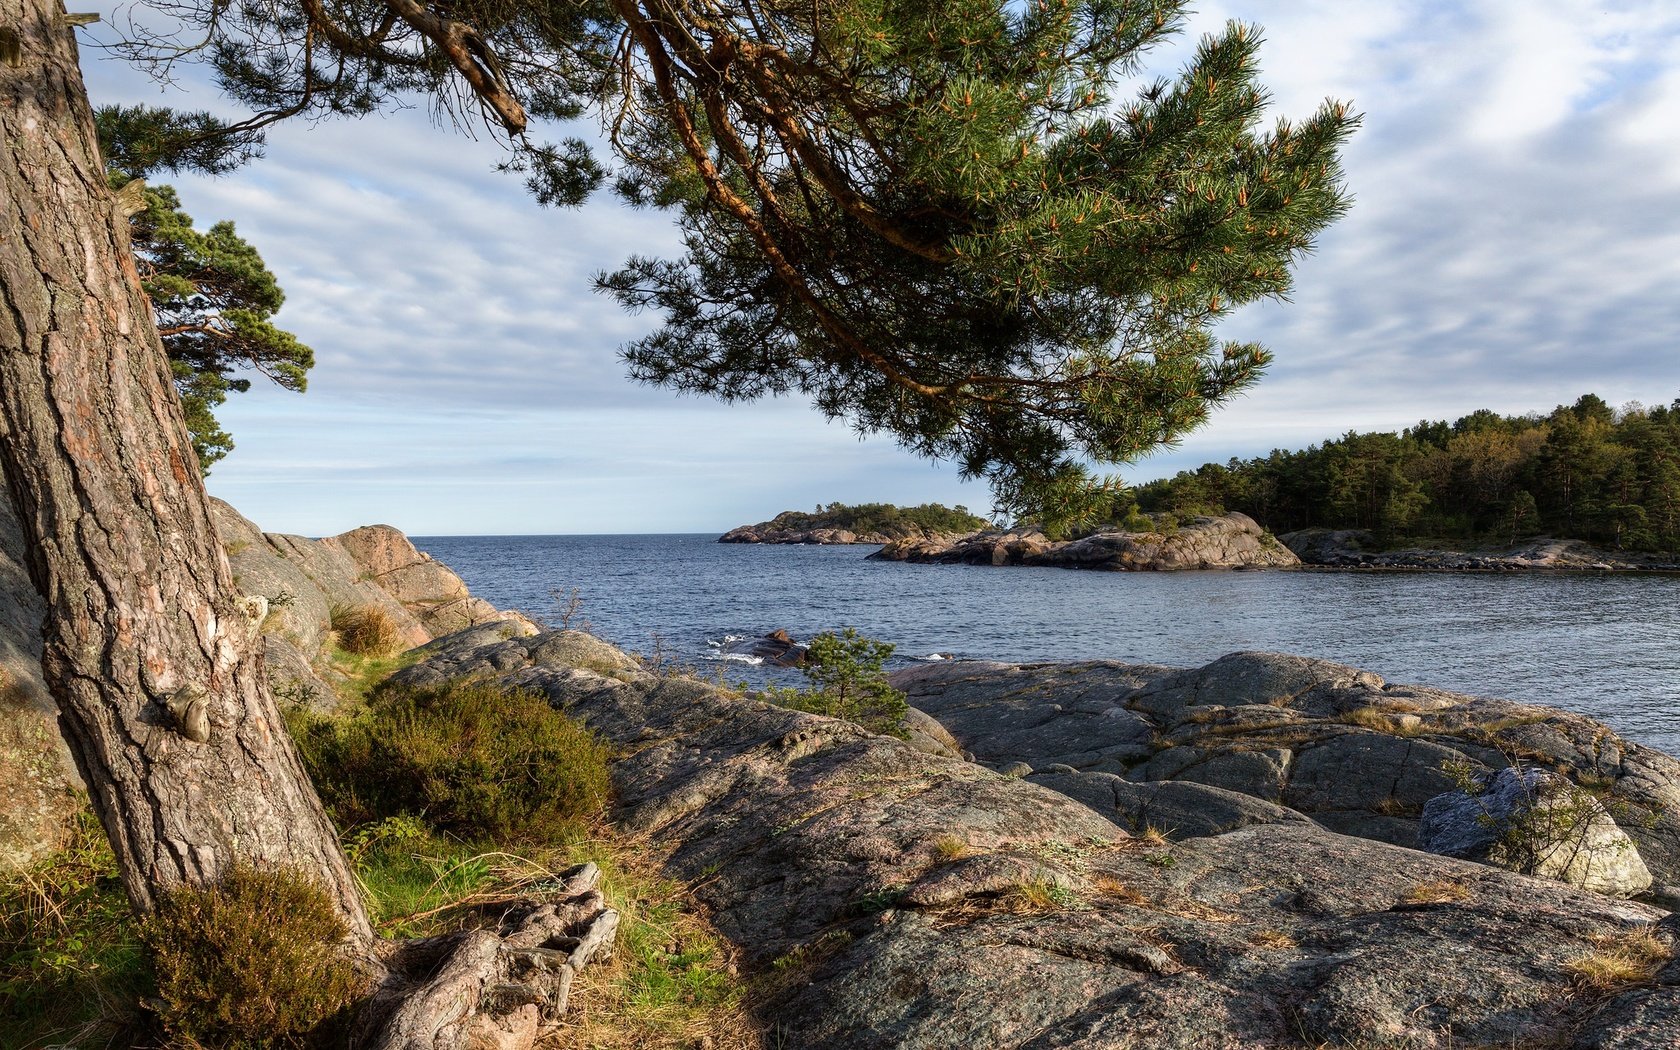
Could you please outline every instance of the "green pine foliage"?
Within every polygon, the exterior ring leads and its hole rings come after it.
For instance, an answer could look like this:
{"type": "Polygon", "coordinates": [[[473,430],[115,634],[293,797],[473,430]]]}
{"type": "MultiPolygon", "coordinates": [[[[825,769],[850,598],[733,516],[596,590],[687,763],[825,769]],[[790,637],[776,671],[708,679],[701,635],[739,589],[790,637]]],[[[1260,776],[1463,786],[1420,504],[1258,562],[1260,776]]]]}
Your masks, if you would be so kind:
{"type": "MultiPolygon", "coordinates": [[[[631,204],[668,211],[684,238],[678,258],[632,258],[597,284],[629,310],[654,312],[659,326],[622,350],[635,379],[733,401],[798,392],[821,412],[992,481],[1002,511],[1055,525],[1080,520],[1113,491],[1094,485],[1086,463],[1120,463],[1189,432],[1217,405],[1256,380],[1270,358],[1264,347],[1217,331],[1237,306],[1287,295],[1293,266],[1349,204],[1339,151],[1359,118],[1335,101],[1300,120],[1269,118],[1257,28],[1234,23],[1204,40],[1177,76],[1131,88],[1143,57],[1183,28],[1187,0],[844,0],[813,5],[763,1],[521,4],[475,0],[374,13],[348,0],[325,0],[299,11],[260,4],[170,4],[227,92],[257,113],[248,128],[290,115],[367,114],[417,92],[462,121],[477,108],[542,203],[574,204],[605,183],[631,204]],[[594,114],[610,130],[610,165],[577,139],[547,145],[528,135],[533,119],[568,120],[594,114]]],[[[135,41],[129,53],[165,65],[180,57],[169,41],[135,41]]]]}
{"type": "Polygon", "coordinates": [[[908,710],[906,695],[888,684],[883,666],[897,646],[860,635],[854,628],[847,627],[840,633],[826,632],[811,639],[800,665],[810,687],[804,690],[772,688],[765,697],[780,706],[849,720],[877,734],[904,736],[903,720],[908,710]]]}
{"type": "MultiPolygon", "coordinates": [[[[231,392],[245,392],[252,383],[243,373],[258,373],[287,390],[302,392],[307,386],[306,372],[314,363],[313,350],[269,321],[285,300],[282,290],[255,248],[237,234],[233,222],[218,222],[205,231],[195,229],[192,218],[181,210],[176,190],[167,185],[145,188],[146,210],[131,219],[131,237],[144,289],[152,300],[156,322],[171,364],[200,463],[205,471],[229,452],[234,444],[213,414],[231,392]]],[[[127,182],[125,174],[114,174],[113,185],[127,182]]]]}
{"type": "Polygon", "coordinates": [[[895,537],[914,535],[924,532],[963,533],[988,527],[987,520],[971,513],[964,505],[950,508],[936,502],[906,508],[880,503],[847,505],[836,502],[820,506],[813,512],[785,511],[768,523],[774,528],[796,531],[819,529],[843,529],[858,533],[873,532],[895,537]]]}
{"type": "Polygon", "coordinates": [[[1680,553],[1680,402],[1649,408],[1633,403],[1616,412],[1596,395],[1588,394],[1545,415],[1503,416],[1483,409],[1454,421],[1424,421],[1399,433],[1353,433],[1298,451],[1275,450],[1266,457],[1208,465],[1136,488],[1138,504],[1148,511],[1206,512],[1243,511],[1276,533],[1310,527],[1367,529],[1391,545],[1418,538],[1468,543],[1511,543],[1535,535],[1582,539],[1625,550],[1680,553]]]}
{"type": "Polygon", "coordinates": [[[1288,292],[1292,264],[1347,207],[1337,152],[1356,121],[1345,105],[1329,103],[1303,122],[1260,126],[1268,97],[1258,81],[1259,31],[1236,23],[1205,41],[1177,79],[1151,84],[1131,101],[1115,97],[1119,77],[1179,26],[1181,4],[1125,1],[1011,3],[969,0],[909,4],[857,0],[807,9],[776,7],[776,41],[753,42],[754,3],[736,4],[695,44],[670,43],[669,69],[652,68],[693,95],[631,113],[619,133],[632,172],[619,186],[629,201],[673,210],[685,237],[686,255],[676,260],[637,258],[599,283],[628,309],[655,311],[664,324],[624,349],[633,376],[646,382],[736,400],[799,391],[825,413],[992,480],[1002,509],[1058,522],[1079,517],[1092,481],[1080,461],[1124,462],[1201,424],[1210,408],[1254,381],[1270,357],[1260,345],[1217,338],[1214,327],[1231,308],[1288,292]],[[690,84],[679,70],[711,42],[741,56],[714,79],[690,84]]]}
{"type": "MultiPolygon", "coordinates": [[[[171,186],[161,185],[142,189],[144,209],[130,218],[130,234],[136,261],[169,360],[200,466],[206,472],[233,448],[233,440],[214,415],[231,392],[244,392],[251,387],[250,372],[264,376],[285,389],[303,392],[314,351],[269,320],[284,303],[284,293],[255,248],[237,234],[233,222],[218,222],[205,231],[197,229],[171,186]]],[[[235,131],[208,114],[155,108],[106,106],[96,112],[96,125],[112,189],[121,189],[133,179],[160,168],[222,174],[243,164],[259,151],[261,134],[235,131]]]]}

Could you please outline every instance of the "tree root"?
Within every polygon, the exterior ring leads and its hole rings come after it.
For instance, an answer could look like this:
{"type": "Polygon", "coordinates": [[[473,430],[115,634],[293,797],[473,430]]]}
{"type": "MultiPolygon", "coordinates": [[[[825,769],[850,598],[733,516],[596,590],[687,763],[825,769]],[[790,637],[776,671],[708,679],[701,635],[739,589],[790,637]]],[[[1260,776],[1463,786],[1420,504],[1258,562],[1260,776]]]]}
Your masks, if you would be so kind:
{"type": "Polygon", "coordinates": [[[593,863],[566,872],[560,889],[550,895],[515,905],[504,913],[496,929],[476,929],[408,942],[387,962],[390,968],[359,1017],[351,1044],[361,1050],[527,1050],[564,1016],[574,974],[594,958],[611,956],[619,915],[607,907],[597,887],[600,871],[593,863]]]}

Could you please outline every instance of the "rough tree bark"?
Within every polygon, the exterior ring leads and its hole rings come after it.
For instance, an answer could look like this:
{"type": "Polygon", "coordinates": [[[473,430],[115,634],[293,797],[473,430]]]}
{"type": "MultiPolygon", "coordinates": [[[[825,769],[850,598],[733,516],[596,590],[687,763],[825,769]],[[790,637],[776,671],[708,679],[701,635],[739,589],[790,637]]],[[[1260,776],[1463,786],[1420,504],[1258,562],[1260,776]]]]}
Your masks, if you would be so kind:
{"type": "Polygon", "coordinates": [[[47,605],[43,669],[61,711],[61,725],[114,849],[128,895],[141,912],[172,886],[211,881],[236,861],[293,866],[319,874],[360,944],[371,947],[373,934],[339,843],[290,742],[262,675],[252,629],[215,531],[165,356],[130,251],[127,228],[105,183],[73,35],[58,0],[0,0],[0,466],[30,547],[29,570],[47,605]]]}

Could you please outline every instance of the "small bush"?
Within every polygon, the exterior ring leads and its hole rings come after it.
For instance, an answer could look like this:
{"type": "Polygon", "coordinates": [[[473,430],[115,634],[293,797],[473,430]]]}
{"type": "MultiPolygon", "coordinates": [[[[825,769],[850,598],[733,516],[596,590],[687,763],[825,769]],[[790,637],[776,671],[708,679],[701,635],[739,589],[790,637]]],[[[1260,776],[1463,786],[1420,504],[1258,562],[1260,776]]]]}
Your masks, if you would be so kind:
{"type": "Polygon", "coordinates": [[[161,1024],[173,1040],[212,1047],[305,1046],[347,1012],[347,1007],[364,994],[366,981],[341,951],[348,932],[326,892],[304,874],[289,871],[234,868],[214,887],[185,887],[167,896],[142,926],[142,939],[151,952],[158,990],[154,1003],[161,1024]]]}
{"type": "Polygon", "coordinates": [[[340,646],[347,652],[361,656],[388,657],[406,648],[406,639],[396,619],[387,608],[376,605],[364,605],[355,607],[335,606],[331,611],[331,627],[338,635],[340,646]]]}
{"type": "Polygon", "coordinates": [[[1422,905],[1456,903],[1469,899],[1471,891],[1460,883],[1442,879],[1423,881],[1413,885],[1402,895],[1401,902],[1410,905],[1422,905]]]}
{"type": "Polygon", "coordinates": [[[1005,910],[1020,913],[1031,913],[1071,909],[1079,903],[1079,898],[1072,890],[1044,877],[1033,877],[1019,882],[1001,898],[1001,902],[1005,910]]]}
{"type": "Polygon", "coordinates": [[[849,720],[875,733],[902,736],[907,735],[901,723],[908,711],[907,697],[888,683],[882,667],[896,646],[859,635],[855,629],[848,627],[839,635],[828,632],[813,638],[800,667],[813,688],[807,690],[771,689],[765,696],[780,706],[849,720]]]}
{"type": "Polygon", "coordinates": [[[948,834],[935,839],[933,843],[934,852],[940,858],[947,861],[959,859],[965,856],[969,851],[969,843],[964,839],[958,836],[948,834]]]}
{"type": "Polygon", "coordinates": [[[350,827],[405,814],[422,815],[437,829],[467,839],[508,843],[553,841],[573,833],[602,810],[608,795],[607,749],[591,732],[558,712],[538,694],[481,681],[457,680],[437,686],[414,689],[390,688],[377,692],[360,715],[346,720],[318,720],[294,727],[305,764],[339,826],[350,827]]]}

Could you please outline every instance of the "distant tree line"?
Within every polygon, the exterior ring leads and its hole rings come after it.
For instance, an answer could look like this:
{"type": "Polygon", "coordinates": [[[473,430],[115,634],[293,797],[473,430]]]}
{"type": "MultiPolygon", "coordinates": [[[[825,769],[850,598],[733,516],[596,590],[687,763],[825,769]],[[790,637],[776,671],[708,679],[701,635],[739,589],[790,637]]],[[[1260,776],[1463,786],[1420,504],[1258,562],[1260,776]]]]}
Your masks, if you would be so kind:
{"type": "MultiPolygon", "coordinates": [[[[1588,394],[1545,415],[1504,416],[1483,409],[1452,422],[1424,421],[1399,433],[1351,433],[1299,451],[1274,450],[1268,457],[1211,464],[1135,488],[1130,497],[1143,512],[1210,513],[1242,511],[1277,533],[1315,526],[1368,529],[1384,544],[1412,538],[1509,543],[1536,533],[1587,540],[1620,549],[1667,551],[1680,550],[1680,401],[1650,409],[1634,401],[1617,411],[1596,395],[1588,394]]],[[[1132,509],[1115,507],[1116,521],[1132,509]]]]}
{"type": "Polygon", "coordinates": [[[858,533],[874,532],[892,535],[907,535],[921,529],[937,532],[968,532],[988,527],[988,520],[970,512],[964,505],[950,508],[938,503],[929,503],[911,507],[901,507],[884,503],[849,505],[836,502],[817,506],[813,512],[785,511],[770,522],[776,528],[798,531],[818,529],[842,529],[858,533]]]}

